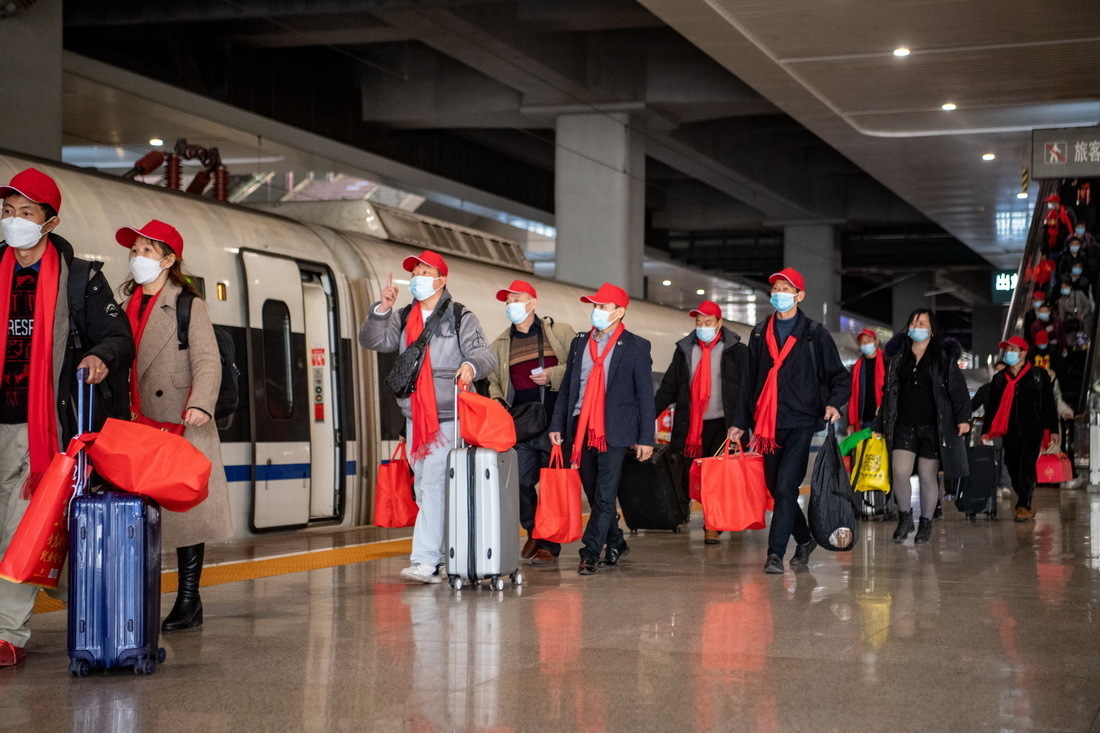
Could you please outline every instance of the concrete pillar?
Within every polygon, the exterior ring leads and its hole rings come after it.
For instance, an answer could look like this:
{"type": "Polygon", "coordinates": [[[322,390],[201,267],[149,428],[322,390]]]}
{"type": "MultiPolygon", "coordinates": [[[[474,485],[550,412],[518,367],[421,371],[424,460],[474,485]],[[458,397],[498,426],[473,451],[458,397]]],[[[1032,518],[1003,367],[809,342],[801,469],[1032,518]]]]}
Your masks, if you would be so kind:
{"type": "Polygon", "coordinates": [[[978,358],[981,365],[985,365],[987,356],[997,354],[1003,331],[1004,323],[1008,313],[1008,307],[1003,305],[975,305],[972,310],[972,343],[971,350],[978,358]]]}
{"type": "Polygon", "coordinates": [[[571,114],[558,116],[556,124],[555,209],[556,241],[556,278],[593,288],[605,281],[624,287],[632,297],[643,297],[644,203],[644,141],[629,128],[629,116],[625,114],[571,114]]]}
{"type": "Polygon", "coordinates": [[[0,148],[60,161],[62,141],[62,0],[41,0],[27,9],[0,20],[0,35],[3,46],[3,61],[0,65],[0,88],[5,92],[0,98],[0,148]]]}
{"type": "Polygon", "coordinates": [[[909,314],[916,308],[932,308],[934,304],[934,297],[925,294],[936,290],[935,277],[932,272],[919,272],[913,274],[892,287],[892,317],[891,321],[896,331],[906,330],[909,314]]]}
{"type": "Polygon", "coordinates": [[[803,225],[787,225],[784,229],[784,266],[796,269],[803,275],[806,288],[806,296],[801,306],[802,310],[811,318],[821,322],[829,331],[839,331],[841,288],[840,274],[841,260],[839,241],[835,227],[828,225],[811,224],[803,225]]]}

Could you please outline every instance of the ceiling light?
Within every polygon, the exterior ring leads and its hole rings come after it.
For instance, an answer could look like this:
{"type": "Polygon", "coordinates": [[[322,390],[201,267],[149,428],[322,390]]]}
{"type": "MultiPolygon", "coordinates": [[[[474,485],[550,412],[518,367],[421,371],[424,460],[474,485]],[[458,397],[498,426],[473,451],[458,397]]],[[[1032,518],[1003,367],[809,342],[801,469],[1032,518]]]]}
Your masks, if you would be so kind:
{"type": "Polygon", "coordinates": [[[904,57],[910,55],[910,49],[902,47],[894,50],[893,54],[898,57],[904,57]]]}
{"type": "Polygon", "coordinates": [[[946,111],[954,111],[957,107],[955,103],[948,102],[941,105],[941,108],[946,111]]]}
{"type": "Polygon", "coordinates": [[[1025,192],[1020,192],[1018,193],[1017,194],[1017,198],[1020,199],[1027,199],[1029,195],[1025,192]]]}
{"type": "Polygon", "coordinates": [[[163,146],[164,142],[161,138],[153,138],[149,140],[149,144],[154,147],[158,147],[163,146]]]}
{"type": "Polygon", "coordinates": [[[665,280],[661,283],[665,286],[671,286],[672,283],[671,280],[665,280]]]}
{"type": "Polygon", "coordinates": [[[703,289],[697,289],[696,292],[697,295],[703,295],[705,294],[705,290],[703,289]]]}
{"type": "Polygon", "coordinates": [[[995,159],[995,154],[991,153],[985,153],[987,154],[983,154],[982,159],[985,161],[991,161],[995,159]]]}

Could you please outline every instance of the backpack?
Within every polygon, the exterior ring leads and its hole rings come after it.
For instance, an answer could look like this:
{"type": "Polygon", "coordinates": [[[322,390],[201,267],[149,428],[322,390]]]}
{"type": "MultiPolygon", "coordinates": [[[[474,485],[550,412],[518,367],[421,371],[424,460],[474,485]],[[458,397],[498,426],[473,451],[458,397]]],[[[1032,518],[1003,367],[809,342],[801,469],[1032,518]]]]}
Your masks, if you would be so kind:
{"type": "MultiPolygon", "coordinates": [[[[238,379],[241,372],[235,363],[235,346],[231,335],[225,327],[214,324],[213,328],[218,348],[221,364],[221,381],[213,416],[216,421],[222,420],[236,413],[239,402],[239,392],[238,379]]],[[[189,329],[192,306],[196,294],[184,289],[177,299],[177,334],[180,351],[189,348],[189,329]]]]}
{"type": "MultiPolygon", "coordinates": [[[[466,311],[465,305],[451,299],[455,320],[455,331],[457,339],[461,324],[462,318],[466,311]]],[[[488,397],[490,393],[489,382],[488,378],[481,378],[473,381],[471,385],[476,393],[481,396],[488,397]]],[[[400,320],[400,332],[404,332],[408,317],[414,304],[410,304],[402,308],[399,314],[400,320]]]]}

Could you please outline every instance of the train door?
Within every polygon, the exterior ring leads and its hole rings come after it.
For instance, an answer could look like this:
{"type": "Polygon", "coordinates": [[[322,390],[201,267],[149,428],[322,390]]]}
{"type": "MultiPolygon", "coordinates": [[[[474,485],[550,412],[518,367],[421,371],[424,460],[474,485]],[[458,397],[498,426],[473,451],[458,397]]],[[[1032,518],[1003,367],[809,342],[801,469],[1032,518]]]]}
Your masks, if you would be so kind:
{"type": "Polygon", "coordinates": [[[311,471],[310,421],[313,414],[308,396],[306,357],[305,312],[301,271],[294,260],[243,250],[241,255],[246,284],[248,361],[253,450],[253,496],[252,525],[255,530],[308,525],[311,511],[311,471]]]}
{"type": "Polygon", "coordinates": [[[305,335],[309,356],[308,379],[310,406],[311,483],[310,504],[310,519],[315,521],[338,518],[342,513],[342,496],[344,477],[344,457],[338,428],[342,419],[340,412],[340,385],[338,380],[339,348],[336,312],[331,279],[325,271],[308,271],[303,268],[302,277],[305,317],[305,335]]]}

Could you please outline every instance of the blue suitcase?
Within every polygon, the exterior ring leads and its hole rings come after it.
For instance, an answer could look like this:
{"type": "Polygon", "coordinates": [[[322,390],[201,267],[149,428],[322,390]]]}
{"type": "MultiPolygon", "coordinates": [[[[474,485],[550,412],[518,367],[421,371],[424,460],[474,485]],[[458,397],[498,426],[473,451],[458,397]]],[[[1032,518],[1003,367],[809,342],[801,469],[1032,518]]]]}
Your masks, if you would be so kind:
{"type": "MultiPolygon", "coordinates": [[[[69,671],[74,676],[87,676],[91,670],[131,667],[136,674],[153,674],[157,663],[165,660],[165,651],[159,647],[160,616],[161,530],[159,507],[149,499],[119,491],[85,494],[88,472],[87,458],[82,452],[78,457],[76,494],[70,507],[70,539],[68,629],[69,671]]],[[[86,389],[78,371],[81,386],[78,395],[78,420],[81,432],[87,428],[91,411],[90,389],[86,389]]]]}

